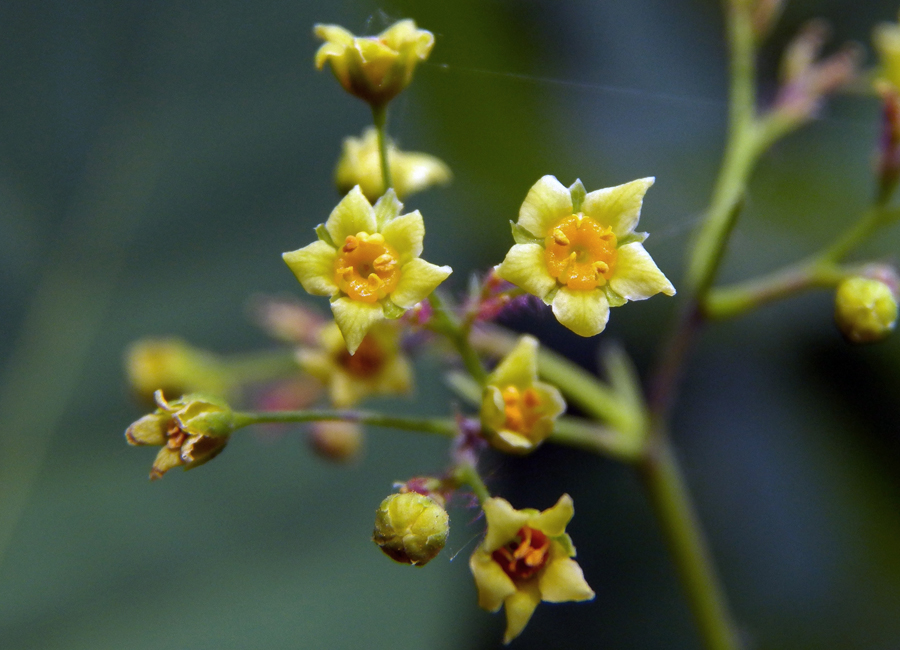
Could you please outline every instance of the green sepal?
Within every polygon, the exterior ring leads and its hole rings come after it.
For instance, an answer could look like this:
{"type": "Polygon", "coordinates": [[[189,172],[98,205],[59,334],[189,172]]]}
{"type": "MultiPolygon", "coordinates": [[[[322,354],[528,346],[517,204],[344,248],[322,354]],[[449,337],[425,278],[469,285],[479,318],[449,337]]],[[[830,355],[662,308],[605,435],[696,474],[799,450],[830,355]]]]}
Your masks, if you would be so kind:
{"type": "Polygon", "coordinates": [[[391,300],[383,300],[382,305],[385,318],[392,320],[396,320],[405,314],[406,310],[392,302],[391,300]]]}
{"type": "Polygon", "coordinates": [[[624,305],[628,302],[626,299],[606,285],[604,288],[605,293],[610,307],[619,307],[624,305]]]}
{"type": "Polygon", "coordinates": [[[577,213],[581,211],[583,202],[586,196],[586,190],[581,180],[578,179],[568,188],[572,199],[573,212],[577,213]]]}
{"type": "Polygon", "coordinates": [[[632,232],[623,237],[619,239],[617,243],[618,247],[633,243],[642,243],[648,238],[648,233],[644,232],[632,232]]]}
{"type": "Polygon", "coordinates": [[[513,237],[516,243],[521,245],[530,244],[536,244],[543,245],[543,239],[536,237],[524,228],[518,225],[517,223],[510,221],[511,228],[513,237]]]}
{"type": "Polygon", "coordinates": [[[569,535],[565,533],[559,536],[551,537],[552,541],[559,543],[563,548],[569,557],[575,557],[576,551],[574,546],[569,535]]]}
{"type": "Polygon", "coordinates": [[[319,239],[320,240],[337,249],[337,247],[332,238],[330,234],[327,230],[325,224],[320,224],[314,229],[319,239]]]}

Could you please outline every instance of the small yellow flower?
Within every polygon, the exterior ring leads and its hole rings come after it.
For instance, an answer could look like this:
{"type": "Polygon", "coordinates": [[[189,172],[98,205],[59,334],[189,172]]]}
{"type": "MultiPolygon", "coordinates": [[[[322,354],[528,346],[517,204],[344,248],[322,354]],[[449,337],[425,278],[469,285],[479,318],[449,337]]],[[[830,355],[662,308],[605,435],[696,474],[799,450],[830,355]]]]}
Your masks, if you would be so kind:
{"type": "Polygon", "coordinates": [[[569,495],[564,494],[555,506],[542,512],[532,509],[516,510],[503,498],[491,498],[482,505],[488,525],[485,539],[470,558],[470,565],[479,593],[479,606],[488,611],[495,612],[505,605],[507,622],[504,643],[508,643],[520,634],[530,619],[536,606],[542,601],[553,603],[592,600],[595,594],[584,579],[580,566],[572,558],[577,554],[565,529],[574,514],[573,502],[569,495]]]}
{"type": "Polygon", "coordinates": [[[873,35],[873,41],[879,57],[880,62],[879,73],[875,83],[882,89],[891,91],[895,94],[900,94],[900,24],[894,23],[882,23],[876,26],[873,35]]]}
{"type": "Polygon", "coordinates": [[[425,565],[443,549],[449,534],[449,516],[442,503],[432,497],[414,492],[403,492],[397,494],[393,494],[384,499],[377,510],[373,537],[373,541],[381,548],[383,552],[396,561],[421,567],[425,565]]]}
{"type": "Polygon", "coordinates": [[[515,348],[505,357],[488,378],[483,393],[481,412],[481,421],[490,442],[496,448],[513,453],[526,453],[531,451],[552,433],[555,419],[564,412],[566,405],[560,392],[552,385],[537,381],[537,359],[538,341],[532,336],[523,336],[515,348]]]}
{"type": "Polygon", "coordinates": [[[316,53],[315,64],[318,69],[322,69],[326,62],[330,62],[333,73],[345,90],[375,106],[384,106],[411,82],[415,66],[427,58],[434,44],[434,36],[430,31],[417,29],[414,20],[406,19],[396,23],[378,35],[370,37],[357,37],[342,27],[335,25],[315,25],[315,35],[325,41],[316,53]]]}
{"type": "MultiPolygon", "coordinates": [[[[344,140],[342,155],[337,165],[335,179],[339,191],[343,194],[352,189],[355,185],[359,185],[363,193],[370,202],[376,201],[385,191],[382,175],[376,128],[369,127],[361,138],[349,137],[344,140]]],[[[451,178],[450,168],[439,159],[429,154],[400,151],[389,139],[388,144],[388,162],[396,195],[401,199],[436,184],[447,184],[451,178]]]]}
{"type": "Polygon", "coordinates": [[[317,227],[318,241],[295,251],[284,253],[283,257],[306,291],[314,295],[329,296],[335,320],[345,340],[350,354],[354,354],[373,324],[385,318],[397,318],[430,295],[434,290],[453,270],[448,266],[437,266],[420,259],[425,226],[421,214],[417,211],[399,216],[402,206],[391,189],[372,207],[357,185],[350,191],[335,208],[324,225],[317,227]]]}
{"type": "Polygon", "coordinates": [[[223,450],[234,428],[233,415],[230,408],[218,399],[197,395],[188,395],[170,403],[165,400],[162,391],[156,391],[155,396],[158,407],[155,412],[139,419],[128,428],[125,434],[128,444],[135,445],[162,446],[153,464],[150,475],[151,480],[159,479],[170,469],[182,465],[186,471],[208,462],[223,450]]]}
{"type": "Polygon", "coordinates": [[[581,336],[592,336],[602,332],[606,325],[610,307],[648,298],[659,292],[674,296],[675,288],[658,268],[642,245],[647,233],[635,232],[644,195],[655,179],[647,178],[586,194],[580,180],[567,190],[555,177],[548,175],[540,179],[530,190],[520,210],[518,221],[512,226],[516,243],[496,270],[499,276],[550,304],[558,321],[581,336]]]}
{"type": "Polygon", "coordinates": [[[349,354],[343,337],[335,322],[327,326],[319,333],[319,348],[301,348],[297,355],[299,366],[327,386],[332,404],[339,408],[352,406],[368,395],[404,393],[410,391],[412,374],[410,365],[400,348],[399,331],[392,323],[382,321],[373,325],[353,355],[349,354]]]}

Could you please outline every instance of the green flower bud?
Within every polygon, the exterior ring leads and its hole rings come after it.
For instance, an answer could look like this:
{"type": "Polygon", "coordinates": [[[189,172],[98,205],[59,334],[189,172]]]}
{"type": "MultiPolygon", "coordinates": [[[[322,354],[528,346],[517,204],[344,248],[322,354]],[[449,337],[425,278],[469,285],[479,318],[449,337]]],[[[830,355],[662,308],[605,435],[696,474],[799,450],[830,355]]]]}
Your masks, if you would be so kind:
{"type": "Polygon", "coordinates": [[[898,316],[898,307],[896,298],[890,287],[880,280],[862,277],[852,277],[841,282],[837,289],[835,304],[835,319],[843,335],[852,343],[866,343],[878,341],[886,337],[895,327],[898,316]]]}
{"type": "Polygon", "coordinates": [[[430,497],[414,492],[392,494],[385,499],[377,509],[373,540],[388,556],[398,562],[419,566],[423,566],[437,555],[445,545],[449,532],[449,517],[443,506],[430,497]]]}

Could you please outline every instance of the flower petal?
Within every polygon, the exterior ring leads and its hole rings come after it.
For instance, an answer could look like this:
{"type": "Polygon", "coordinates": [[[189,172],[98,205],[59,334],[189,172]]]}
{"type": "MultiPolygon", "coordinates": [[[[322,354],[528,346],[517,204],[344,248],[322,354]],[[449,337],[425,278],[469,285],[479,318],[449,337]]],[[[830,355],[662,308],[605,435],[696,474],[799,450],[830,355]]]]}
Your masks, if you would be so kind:
{"type": "Polygon", "coordinates": [[[660,292],[670,296],[675,294],[675,289],[671,283],[659,269],[641,243],[632,243],[619,248],[615,272],[609,283],[610,288],[629,300],[633,301],[646,299],[660,292]]]}
{"type": "Polygon", "coordinates": [[[493,497],[484,502],[483,509],[487,523],[487,531],[482,547],[486,553],[491,553],[511,541],[522,527],[528,522],[529,518],[533,516],[533,511],[519,511],[513,508],[509,502],[499,497],[493,497]]]}
{"type": "Polygon", "coordinates": [[[479,606],[487,611],[496,612],[503,604],[504,600],[517,590],[512,580],[492,558],[490,554],[479,548],[470,556],[469,565],[478,589],[479,606]]]}
{"type": "Polygon", "coordinates": [[[403,309],[409,309],[429,296],[439,284],[445,280],[453,271],[449,266],[436,266],[419,258],[415,258],[401,268],[401,278],[397,286],[389,297],[392,302],[403,309]]]}
{"type": "Polygon", "coordinates": [[[322,69],[328,60],[332,60],[332,64],[342,56],[347,46],[345,45],[332,42],[325,42],[317,51],[315,57],[315,67],[320,70],[322,69]]]}
{"type": "Polygon", "coordinates": [[[652,177],[648,177],[610,188],[606,188],[592,192],[586,195],[582,208],[584,214],[605,226],[610,226],[617,238],[621,238],[634,230],[639,220],[643,198],[647,190],[656,180],[652,177]]]}
{"type": "Polygon", "coordinates": [[[353,34],[341,26],[329,24],[316,24],[314,27],[314,32],[317,37],[329,43],[339,44],[345,46],[352,45],[354,38],[353,34]]]}
{"type": "Polygon", "coordinates": [[[535,236],[541,238],[545,237],[550,226],[557,221],[573,212],[571,196],[569,190],[565,187],[552,175],[545,175],[530,190],[520,209],[517,224],[527,230],[535,236]]]}
{"type": "Polygon", "coordinates": [[[538,340],[532,336],[524,335],[519,340],[515,347],[498,365],[490,375],[487,384],[503,387],[510,385],[521,387],[530,386],[537,378],[537,362],[538,340]]]}
{"type": "Polygon", "coordinates": [[[505,600],[505,609],[507,621],[507,626],[504,637],[504,643],[509,643],[521,633],[529,621],[535,609],[541,600],[541,594],[535,581],[529,581],[519,586],[518,590],[505,600]]]}
{"type": "Polygon", "coordinates": [[[550,561],[539,578],[539,586],[542,600],[553,603],[575,601],[583,601],[593,599],[595,594],[584,578],[582,570],[577,562],[569,558],[562,557],[550,561]]]}
{"type": "Polygon", "coordinates": [[[522,454],[535,448],[538,445],[532,440],[517,432],[507,429],[500,429],[494,434],[498,440],[492,439],[491,442],[496,448],[509,453],[522,454]]]}
{"type": "Polygon", "coordinates": [[[343,336],[350,354],[354,354],[365,336],[373,324],[384,318],[383,309],[379,303],[367,303],[356,301],[346,297],[342,297],[331,303],[332,312],[343,336]]]}
{"type": "Polygon", "coordinates": [[[598,334],[604,330],[609,316],[609,304],[601,289],[578,291],[571,290],[567,287],[562,287],[557,293],[552,304],[552,310],[559,322],[580,336],[588,337],[598,334]]]}
{"type": "MultiPolygon", "coordinates": [[[[386,192],[374,203],[373,207],[376,223],[376,227],[379,232],[383,232],[385,225],[397,218],[403,205],[398,199],[394,188],[388,188],[386,192]]],[[[378,166],[378,172],[380,177],[380,156],[375,159],[378,166]]],[[[389,142],[388,147],[390,157],[390,151],[395,148],[389,142]]]]}
{"type": "Polygon", "coordinates": [[[373,209],[358,186],[352,189],[339,203],[331,213],[325,224],[326,228],[337,246],[343,246],[347,236],[354,236],[361,232],[372,233],[376,232],[376,222],[373,209]]]}
{"type": "Polygon", "coordinates": [[[318,295],[330,296],[338,292],[338,287],[334,280],[334,265],[337,255],[336,249],[322,240],[318,240],[298,250],[284,253],[283,259],[298,279],[305,290],[311,294],[318,295]]]}
{"type": "Polygon", "coordinates": [[[545,249],[538,244],[516,244],[511,247],[504,260],[496,269],[498,276],[507,281],[542,299],[551,291],[557,287],[556,279],[547,270],[544,253],[545,249]]]}
{"type": "Polygon", "coordinates": [[[541,531],[549,537],[557,537],[563,534],[567,525],[574,515],[573,499],[567,494],[563,494],[555,505],[529,520],[528,525],[531,527],[541,531]]]}
{"type": "Polygon", "coordinates": [[[425,230],[423,219],[418,210],[398,217],[387,222],[382,231],[386,243],[392,246],[399,255],[399,264],[404,265],[421,255],[423,248],[423,241],[425,230]]]}
{"type": "Polygon", "coordinates": [[[167,471],[173,468],[184,464],[179,451],[164,447],[158,452],[151,469],[150,476],[150,480],[156,480],[162,477],[167,471]]]}
{"type": "Polygon", "coordinates": [[[127,428],[125,434],[127,442],[131,445],[148,445],[157,446],[166,444],[166,430],[171,418],[168,414],[153,413],[142,417],[127,428]]]}

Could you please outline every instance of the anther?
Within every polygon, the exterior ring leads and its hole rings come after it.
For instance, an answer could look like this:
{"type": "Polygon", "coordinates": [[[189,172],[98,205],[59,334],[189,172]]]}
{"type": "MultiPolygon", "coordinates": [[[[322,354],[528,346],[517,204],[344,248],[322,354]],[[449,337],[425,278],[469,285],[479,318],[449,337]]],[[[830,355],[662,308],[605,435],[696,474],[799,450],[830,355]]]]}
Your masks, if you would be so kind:
{"type": "Polygon", "coordinates": [[[552,231],[552,236],[555,243],[561,246],[566,246],[570,244],[570,240],[566,236],[560,228],[557,228],[552,231]]]}
{"type": "Polygon", "coordinates": [[[373,262],[372,266],[376,271],[387,272],[396,267],[397,261],[389,254],[385,253],[376,258],[373,262]]]}
{"type": "Polygon", "coordinates": [[[344,246],[342,247],[342,251],[346,253],[350,253],[357,249],[359,245],[359,240],[355,237],[351,235],[346,237],[344,246]]]}

